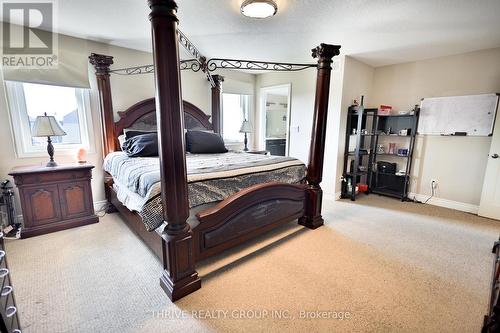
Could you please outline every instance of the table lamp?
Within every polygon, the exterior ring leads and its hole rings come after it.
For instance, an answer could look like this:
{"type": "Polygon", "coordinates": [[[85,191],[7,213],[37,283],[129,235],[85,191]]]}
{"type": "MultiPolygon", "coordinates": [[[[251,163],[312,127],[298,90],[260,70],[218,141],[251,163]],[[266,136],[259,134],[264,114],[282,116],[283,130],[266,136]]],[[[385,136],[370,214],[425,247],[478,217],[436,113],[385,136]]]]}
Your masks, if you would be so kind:
{"type": "Polygon", "coordinates": [[[248,151],[247,142],[248,144],[247,133],[251,133],[253,131],[252,126],[248,120],[244,120],[240,129],[240,133],[244,133],[244,142],[245,148],[244,146],[244,151],[248,151]]]}
{"type": "Polygon", "coordinates": [[[58,165],[55,162],[53,157],[54,153],[54,148],[51,140],[51,136],[62,136],[66,135],[66,134],[57,121],[54,116],[48,116],[45,112],[43,116],[38,116],[35,121],[32,131],[32,137],[47,137],[47,151],[49,155],[50,159],[46,166],[49,167],[54,167],[58,165]]]}

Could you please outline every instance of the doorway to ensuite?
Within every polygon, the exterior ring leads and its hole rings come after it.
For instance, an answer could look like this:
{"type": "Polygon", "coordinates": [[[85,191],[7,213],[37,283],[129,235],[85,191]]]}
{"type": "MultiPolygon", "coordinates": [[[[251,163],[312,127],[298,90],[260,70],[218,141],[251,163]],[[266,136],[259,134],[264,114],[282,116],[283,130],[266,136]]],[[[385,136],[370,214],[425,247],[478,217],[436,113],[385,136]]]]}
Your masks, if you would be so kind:
{"type": "Polygon", "coordinates": [[[264,147],[272,155],[285,156],[289,156],[290,126],[290,108],[291,84],[284,84],[275,86],[263,87],[260,92],[261,100],[261,109],[262,115],[261,128],[259,141],[259,146],[264,147]]]}

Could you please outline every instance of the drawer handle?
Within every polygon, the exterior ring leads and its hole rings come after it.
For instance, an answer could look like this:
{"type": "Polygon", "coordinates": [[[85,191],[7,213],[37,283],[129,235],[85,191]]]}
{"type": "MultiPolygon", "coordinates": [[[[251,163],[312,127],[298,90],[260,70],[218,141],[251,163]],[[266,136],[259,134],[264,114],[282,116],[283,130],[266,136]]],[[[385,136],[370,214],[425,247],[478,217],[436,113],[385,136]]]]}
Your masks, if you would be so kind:
{"type": "Polygon", "coordinates": [[[1,290],[0,296],[4,297],[10,295],[13,289],[12,286],[7,286],[9,285],[2,287],[2,292],[1,290]]]}
{"type": "Polygon", "coordinates": [[[9,317],[9,318],[16,314],[17,310],[18,309],[14,306],[10,306],[6,308],[6,312],[5,312],[7,317],[9,317]]]}
{"type": "Polygon", "coordinates": [[[21,330],[17,329],[15,329],[11,332],[14,333],[22,333],[21,330]]]}
{"type": "Polygon", "coordinates": [[[0,232],[0,238],[1,240],[4,236],[4,233],[2,232],[0,232]]]}
{"type": "Polygon", "coordinates": [[[9,274],[9,270],[6,268],[1,268],[0,271],[0,278],[3,278],[9,274]]]}
{"type": "Polygon", "coordinates": [[[2,261],[5,256],[5,251],[4,250],[0,250],[0,261],[2,261]]]}

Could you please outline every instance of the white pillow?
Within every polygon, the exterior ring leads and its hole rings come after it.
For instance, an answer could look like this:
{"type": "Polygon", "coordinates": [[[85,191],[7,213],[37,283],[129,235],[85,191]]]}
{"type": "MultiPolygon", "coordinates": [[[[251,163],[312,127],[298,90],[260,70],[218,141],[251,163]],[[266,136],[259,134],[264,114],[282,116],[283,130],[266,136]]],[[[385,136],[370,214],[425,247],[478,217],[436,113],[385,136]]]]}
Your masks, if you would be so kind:
{"type": "Polygon", "coordinates": [[[120,147],[120,151],[121,150],[123,145],[125,141],[125,134],[121,134],[123,135],[119,135],[118,138],[119,143],[120,147]]]}

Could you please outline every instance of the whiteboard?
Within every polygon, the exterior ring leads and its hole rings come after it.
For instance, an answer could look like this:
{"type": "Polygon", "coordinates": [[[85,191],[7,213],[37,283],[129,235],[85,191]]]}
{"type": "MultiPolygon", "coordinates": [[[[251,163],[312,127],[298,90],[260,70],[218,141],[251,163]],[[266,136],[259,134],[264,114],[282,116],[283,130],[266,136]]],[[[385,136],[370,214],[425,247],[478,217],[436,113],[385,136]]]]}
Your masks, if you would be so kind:
{"type": "Polygon", "coordinates": [[[421,100],[421,108],[418,129],[418,134],[440,135],[450,135],[456,132],[466,132],[468,136],[487,136],[492,134],[495,117],[497,111],[499,96],[496,94],[482,94],[480,95],[456,96],[447,97],[425,98],[421,100]]]}

